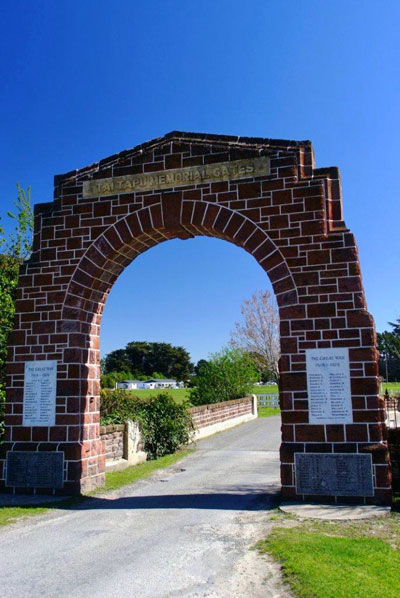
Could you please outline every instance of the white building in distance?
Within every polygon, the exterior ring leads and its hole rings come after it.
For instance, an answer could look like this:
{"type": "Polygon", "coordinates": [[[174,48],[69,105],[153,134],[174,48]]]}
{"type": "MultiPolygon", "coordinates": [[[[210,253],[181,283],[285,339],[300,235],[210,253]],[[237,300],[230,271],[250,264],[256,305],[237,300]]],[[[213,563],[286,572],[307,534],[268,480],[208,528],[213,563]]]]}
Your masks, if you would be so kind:
{"type": "Polygon", "coordinates": [[[116,388],[121,389],[127,390],[148,389],[164,389],[171,388],[169,389],[183,388],[183,383],[178,382],[172,379],[150,379],[145,381],[131,380],[124,380],[117,383],[116,388]]]}

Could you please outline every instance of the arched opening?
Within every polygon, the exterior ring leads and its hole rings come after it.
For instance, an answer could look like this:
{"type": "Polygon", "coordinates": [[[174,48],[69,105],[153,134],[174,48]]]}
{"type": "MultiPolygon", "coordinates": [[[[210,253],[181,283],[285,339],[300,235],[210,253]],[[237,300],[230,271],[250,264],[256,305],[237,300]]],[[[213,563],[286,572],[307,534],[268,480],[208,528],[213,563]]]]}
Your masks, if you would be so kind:
{"type": "MultiPolygon", "coordinates": [[[[129,343],[144,342],[170,343],[188,350],[194,363],[227,344],[235,319],[240,319],[240,304],[256,290],[270,286],[265,273],[251,256],[231,243],[219,239],[200,237],[183,241],[179,239],[160,244],[141,254],[121,273],[110,292],[103,310],[100,332],[100,352],[102,360],[111,350],[122,349],[129,343]],[[172,282],[164,288],[164,282],[168,276],[172,282]]],[[[252,400],[246,399],[203,408],[195,407],[193,411],[195,423],[200,429],[195,437],[196,453],[203,455],[220,455],[225,467],[232,462],[235,475],[222,475],[222,463],[214,466],[224,481],[222,493],[210,495],[209,502],[218,501],[219,508],[229,509],[236,497],[240,501],[248,501],[253,504],[264,499],[267,491],[272,501],[279,486],[280,411],[272,419],[254,418],[252,400]],[[248,463],[244,471],[241,465],[242,458],[248,463]],[[239,424],[246,424],[240,429],[235,428],[239,424]]],[[[113,426],[109,411],[107,417],[100,420],[100,438],[106,445],[106,473],[145,458],[141,449],[130,457],[125,432],[120,425],[113,426]]],[[[143,388],[140,375],[125,373],[124,380],[132,380],[127,384],[128,396],[142,398],[166,393],[180,404],[184,395],[189,399],[189,388],[155,390],[143,388]]],[[[112,404],[111,397],[120,395],[110,390],[114,384],[113,376],[102,376],[102,390],[103,404],[112,404]]],[[[275,392],[277,387],[255,387],[251,392],[259,393],[275,392]]],[[[127,364],[124,372],[137,372],[134,365],[131,370],[127,364]]],[[[164,378],[178,378],[173,374],[164,374],[164,378]]],[[[146,374],[147,379],[154,377],[150,369],[146,374]]],[[[197,494],[189,502],[203,499],[197,494]]],[[[132,356],[131,347],[125,354],[132,356]]],[[[118,357],[115,353],[113,360],[117,364],[118,357]]],[[[270,410],[261,409],[262,415],[270,410]]],[[[214,470],[213,478],[219,478],[214,470]]]]}
{"type": "MultiPolygon", "coordinates": [[[[82,423],[82,453],[86,461],[99,456],[102,451],[99,439],[99,422],[100,332],[101,318],[107,297],[119,274],[138,256],[152,247],[171,238],[183,239],[201,235],[211,236],[229,241],[243,248],[253,256],[267,274],[273,286],[280,310],[297,301],[297,295],[292,276],[280,251],[266,233],[246,218],[235,214],[232,210],[209,203],[203,204],[193,201],[185,201],[175,194],[164,202],[139,210],[120,220],[102,235],[88,248],[74,272],[65,297],[62,316],[64,325],[69,331],[69,346],[64,351],[64,363],[68,363],[68,370],[74,369],[80,375],[76,380],[76,392],[80,388],[80,400],[86,403],[86,414],[82,423]],[[82,376],[82,367],[87,369],[82,376]]],[[[104,472],[104,461],[100,460],[99,482],[102,483],[104,472]]],[[[71,392],[71,377],[69,373],[65,392],[71,392]]]]}
{"type": "Polygon", "coordinates": [[[109,295],[102,315],[100,347],[102,361],[110,352],[120,349],[133,340],[165,342],[184,347],[190,354],[192,363],[195,364],[228,344],[235,322],[241,320],[241,306],[254,292],[264,290],[274,293],[264,272],[250,255],[234,245],[219,239],[201,236],[183,241],[176,239],[160,244],[142,254],[120,274],[109,295]]]}

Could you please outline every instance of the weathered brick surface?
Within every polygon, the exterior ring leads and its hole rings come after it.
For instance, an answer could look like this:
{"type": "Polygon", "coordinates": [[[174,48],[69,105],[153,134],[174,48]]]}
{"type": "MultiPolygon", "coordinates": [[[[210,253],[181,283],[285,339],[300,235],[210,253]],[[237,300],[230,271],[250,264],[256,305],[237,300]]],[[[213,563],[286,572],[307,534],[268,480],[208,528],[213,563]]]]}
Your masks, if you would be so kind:
{"type": "MultiPolygon", "coordinates": [[[[175,132],[79,170],[55,177],[54,202],[35,206],[34,250],[31,259],[21,267],[14,332],[11,337],[7,383],[6,445],[11,450],[59,450],[66,454],[65,490],[89,489],[103,481],[105,460],[99,436],[99,341],[101,317],[109,291],[121,272],[139,254],[165,240],[205,235],[228,240],[250,252],[269,277],[275,290],[281,318],[281,389],[284,396],[282,438],[284,443],[321,443],[321,450],[329,452],[360,452],[365,443],[383,443],[385,431],[378,403],[378,394],[374,322],[366,308],[355,239],[344,223],[338,170],[334,168],[315,169],[311,143],[251,138],[241,138],[175,132]],[[83,182],[101,178],[268,155],[271,161],[270,175],[241,180],[187,185],[183,187],[85,199],[82,195],[83,182]],[[305,349],[325,347],[349,347],[355,424],[334,429],[330,426],[314,426],[308,423],[305,349]],[[58,361],[58,381],[56,427],[48,429],[22,428],[23,375],[24,361],[53,359],[58,361]],[[79,458],[70,457],[70,443],[78,447],[79,458]]],[[[295,496],[293,464],[282,460],[282,476],[284,495],[295,496]]],[[[383,486],[389,479],[382,470],[374,470],[377,500],[388,500],[391,488],[383,486]]],[[[0,457],[4,459],[5,451],[1,446],[0,457]]]]}
{"type": "Polygon", "coordinates": [[[125,427],[124,423],[119,425],[100,426],[100,438],[103,445],[103,450],[106,460],[117,460],[123,458],[124,454],[124,435],[125,427]]]}

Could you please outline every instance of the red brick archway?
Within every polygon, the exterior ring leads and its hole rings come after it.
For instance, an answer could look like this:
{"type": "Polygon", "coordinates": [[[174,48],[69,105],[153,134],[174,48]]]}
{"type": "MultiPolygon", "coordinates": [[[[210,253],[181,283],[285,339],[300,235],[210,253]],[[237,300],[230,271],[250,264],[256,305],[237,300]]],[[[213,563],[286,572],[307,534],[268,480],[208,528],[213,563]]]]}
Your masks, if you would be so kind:
{"type": "Polygon", "coordinates": [[[318,499],[381,502],[390,500],[390,484],[382,409],[378,394],[374,322],[366,310],[355,239],[343,222],[338,169],[314,169],[311,143],[182,133],[173,133],[85,168],[55,178],[55,202],[36,206],[34,252],[22,269],[18,294],[16,323],[10,344],[5,444],[1,447],[3,487],[5,483],[5,455],[18,451],[63,453],[63,492],[91,489],[104,481],[104,460],[99,439],[99,337],[101,316],[108,293],[123,269],[142,252],[168,239],[206,235],[231,241],[252,254],[271,280],[280,310],[282,359],[280,363],[282,423],[281,468],[283,493],[287,497],[296,497],[295,454],[372,454],[373,496],[319,495],[318,499]],[[306,368],[306,350],[348,348],[351,373],[352,423],[310,423],[306,368]],[[55,426],[23,425],[24,362],[57,360],[57,401],[55,426]],[[221,166],[216,172],[219,179],[225,163],[239,164],[238,160],[252,160],[269,158],[269,171],[238,174],[228,180],[182,180],[183,168],[221,166]],[[122,187],[127,176],[141,177],[155,173],[155,188],[135,191],[122,187]],[[174,187],[164,173],[177,173],[174,187]]]}

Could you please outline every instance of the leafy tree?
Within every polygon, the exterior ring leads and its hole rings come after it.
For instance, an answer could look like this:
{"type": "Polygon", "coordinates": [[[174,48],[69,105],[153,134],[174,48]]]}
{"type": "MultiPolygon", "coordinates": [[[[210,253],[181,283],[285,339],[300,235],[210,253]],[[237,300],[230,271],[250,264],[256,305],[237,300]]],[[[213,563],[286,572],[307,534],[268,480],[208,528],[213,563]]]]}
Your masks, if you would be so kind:
{"type": "Polygon", "coordinates": [[[395,323],[389,322],[389,324],[394,329],[391,331],[386,331],[377,334],[377,344],[380,357],[379,366],[380,372],[388,382],[390,379],[391,381],[400,379],[400,318],[395,323]]]}
{"type": "Polygon", "coordinates": [[[200,359],[194,367],[193,374],[190,378],[187,385],[190,389],[191,388],[197,385],[198,377],[201,371],[203,371],[206,367],[208,363],[208,361],[204,359],[200,359]]]}
{"type": "Polygon", "coordinates": [[[21,264],[30,254],[32,242],[33,216],[30,199],[30,186],[25,192],[17,183],[17,199],[14,203],[15,210],[7,212],[8,217],[14,221],[15,225],[14,231],[7,238],[4,229],[0,225],[0,355],[0,436],[3,428],[5,392],[5,371],[7,356],[8,337],[13,327],[15,308],[16,291],[18,282],[19,268],[21,264]]]}
{"type": "Polygon", "coordinates": [[[262,378],[267,379],[278,380],[278,362],[280,354],[279,329],[279,318],[278,311],[272,296],[268,291],[257,291],[249,299],[244,301],[241,307],[242,321],[235,323],[235,328],[231,333],[230,345],[235,348],[238,348],[247,353],[251,356],[258,370],[262,373],[262,378]]]}
{"type": "Polygon", "coordinates": [[[196,382],[196,386],[190,390],[190,401],[195,405],[200,405],[214,403],[239,398],[249,394],[254,383],[257,379],[258,373],[253,361],[249,355],[239,349],[229,348],[224,348],[221,352],[213,354],[208,362],[202,365],[199,371],[196,382]]]}
{"type": "Polygon", "coordinates": [[[208,363],[207,360],[203,359],[200,359],[194,368],[194,373],[197,377],[201,372],[205,367],[206,367],[208,363]]]}
{"type": "Polygon", "coordinates": [[[180,380],[186,380],[189,376],[193,369],[189,353],[182,347],[177,347],[167,343],[146,342],[142,341],[129,342],[124,349],[119,349],[108,354],[104,359],[104,375],[112,371],[117,372],[127,371],[131,372],[133,378],[138,379],[143,376],[148,377],[155,377],[154,374],[158,376],[180,380]]]}
{"type": "MultiPolygon", "coordinates": [[[[131,362],[127,353],[126,349],[118,349],[110,353],[102,360],[103,364],[102,371],[103,374],[110,374],[111,372],[115,373],[119,372],[124,373],[130,371],[134,371],[131,367],[131,362]]],[[[135,376],[132,377],[135,378],[135,376]]]]}
{"type": "Polygon", "coordinates": [[[392,334],[394,335],[398,338],[400,339],[400,318],[395,321],[397,322],[389,322],[389,325],[393,327],[392,334]]]}
{"type": "Polygon", "coordinates": [[[163,373],[157,372],[156,371],[152,373],[151,378],[154,379],[163,379],[164,377],[163,373]]]}

